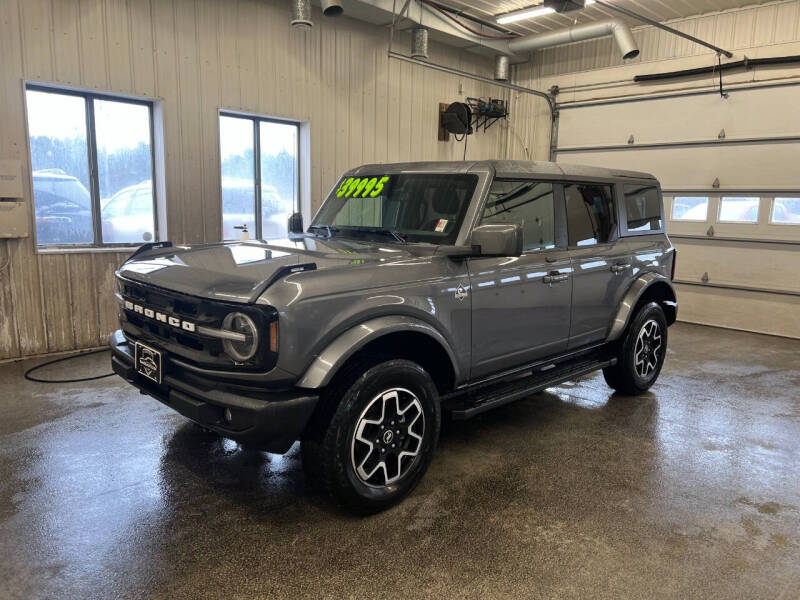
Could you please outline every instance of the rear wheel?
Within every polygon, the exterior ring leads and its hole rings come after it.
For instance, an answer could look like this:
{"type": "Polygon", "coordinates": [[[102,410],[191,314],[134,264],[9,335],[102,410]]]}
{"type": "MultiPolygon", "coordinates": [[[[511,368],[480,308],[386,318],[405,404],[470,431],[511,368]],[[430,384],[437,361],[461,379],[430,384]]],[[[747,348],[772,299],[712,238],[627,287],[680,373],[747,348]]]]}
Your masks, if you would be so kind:
{"type": "Polygon", "coordinates": [[[340,505],[354,512],[365,514],[381,511],[398,502],[412,491],[426,471],[438,440],[441,417],[436,387],[427,372],[416,363],[403,359],[390,359],[376,363],[362,363],[350,368],[329,390],[324,400],[329,407],[329,421],[318,423],[316,431],[303,440],[302,449],[306,475],[319,479],[326,490],[340,505]]]}
{"type": "Polygon", "coordinates": [[[662,368],[666,354],[667,342],[667,326],[665,314],[661,306],[654,301],[643,306],[634,317],[629,326],[621,343],[617,365],[603,369],[604,377],[609,386],[622,393],[632,395],[640,394],[650,388],[656,381],[662,368]]]}

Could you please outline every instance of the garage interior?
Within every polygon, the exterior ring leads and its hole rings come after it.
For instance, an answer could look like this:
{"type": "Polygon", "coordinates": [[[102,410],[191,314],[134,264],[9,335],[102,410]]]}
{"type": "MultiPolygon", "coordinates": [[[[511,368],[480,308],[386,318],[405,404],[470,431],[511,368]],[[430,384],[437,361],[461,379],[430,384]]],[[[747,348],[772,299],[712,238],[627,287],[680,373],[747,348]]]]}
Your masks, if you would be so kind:
{"type": "Polygon", "coordinates": [[[0,0],[0,433],[0,598],[397,597],[800,598],[800,0],[598,0],[562,14],[535,0],[341,0],[0,0]],[[674,284],[680,308],[660,380],[642,397],[616,395],[596,373],[464,421],[445,422],[430,470],[410,497],[382,514],[358,519],[332,506],[304,477],[297,444],[285,456],[258,452],[207,432],[115,377],[71,383],[44,383],[26,380],[25,372],[43,362],[99,350],[36,372],[49,380],[92,378],[109,372],[107,338],[119,328],[114,273],[140,243],[168,240],[179,246],[240,238],[245,223],[251,238],[285,238],[287,215],[300,211],[307,225],[342,173],[360,164],[495,159],[550,161],[650,172],[662,182],[666,230],[678,255],[674,284]],[[63,238],[64,206],[47,198],[58,185],[90,200],[85,229],[63,238]],[[477,116],[475,132],[463,138],[443,130],[441,113],[454,102],[468,102],[477,116]],[[260,218],[240,200],[241,187],[256,190],[260,218]],[[144,213],[114,213],[116,204],[131,210],[144,197],[144,213]]]}

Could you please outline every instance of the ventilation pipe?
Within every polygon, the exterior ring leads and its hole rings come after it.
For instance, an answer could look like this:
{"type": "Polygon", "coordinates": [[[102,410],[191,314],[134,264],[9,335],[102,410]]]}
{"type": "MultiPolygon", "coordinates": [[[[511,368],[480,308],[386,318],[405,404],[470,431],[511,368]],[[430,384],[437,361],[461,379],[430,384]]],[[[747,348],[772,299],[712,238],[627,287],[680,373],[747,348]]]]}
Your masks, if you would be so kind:
{"type": "Polygon", "coordinates": [[[320,2],[323,15],[327,17],[333,17],[340,16],[344,10],[342,4],[340,0],[322,0],[320,2]]]}
{"type": "Polygon", "coordinates": [[[311,18],[311,9],[310,0],[291,0],[291,17],[290,24],[294,27],[303,30],[309,30],[313,25],[311,18]]]}
{"type": "Polygon", "coordinates": [[[592,22],[542,34],[529,35],[511,40],[507,43],[510,54],[517,54],[568,43],[597,38],[609,35],[613,36],[621,52],[623,59],[632,59],[639,55],[639,50],[628,26],[618,20],[613,19],[604,21],[592,22]]]}
{"type": "Polygon", "coordinates": [[[505,82],[509,81],[509,77],[510,61],[509,56],[503,55],[495,55],[494,81],[498,81],[505,82]]]}
{"type": "Polygon", "coordinates": [[[412,32],[412,42],[411,57],[419,59],[428,59],[428,29],[424,28],[415,28],[412,32]]]}

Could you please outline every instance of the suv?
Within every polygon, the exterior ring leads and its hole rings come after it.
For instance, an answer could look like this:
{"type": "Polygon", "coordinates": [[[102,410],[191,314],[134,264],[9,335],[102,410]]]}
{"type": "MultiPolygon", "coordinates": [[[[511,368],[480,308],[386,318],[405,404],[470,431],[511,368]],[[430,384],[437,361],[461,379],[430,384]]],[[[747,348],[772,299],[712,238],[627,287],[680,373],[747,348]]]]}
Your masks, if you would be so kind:
{"type": "Polygon", "coordinates": [[[167,243],[143,245],[116,273],[121,329],[110,336],[113,369],[129,382],[205,428],[263,450],[285,453],[299,438],[305,475],[323,486],[337,502],[361,514],[384,509],[409,494],[426,471],[437,443],[442,415],[461,420],[602,368],[607,384],[625,395],[642,393],[655,383],[665,359],[668,327],[676,320],[677,303],[671,282],[676,253],[665,233],[660,184],[648,174],[541,162],[489,161],[361,166],[345,174],[330,193],[305,233],[298,214],[289,221],[293,238],[277,246],[254,240],[187,247],[167,243]]]}

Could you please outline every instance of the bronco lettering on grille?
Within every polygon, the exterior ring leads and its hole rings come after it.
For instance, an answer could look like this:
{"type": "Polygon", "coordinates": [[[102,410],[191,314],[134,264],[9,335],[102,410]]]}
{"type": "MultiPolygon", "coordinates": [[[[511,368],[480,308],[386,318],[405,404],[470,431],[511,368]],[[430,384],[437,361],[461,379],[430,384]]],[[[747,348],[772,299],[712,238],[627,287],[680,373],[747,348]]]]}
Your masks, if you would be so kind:
{"type": "Polygon", "coordinates": [[[125,299],[124,304],[125,309],[132,311],[143,316],[185,331],[192,332],[196,332],[196,325],[189,321],[182,320],[176,317],[150,309],[125,299]]]}

